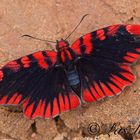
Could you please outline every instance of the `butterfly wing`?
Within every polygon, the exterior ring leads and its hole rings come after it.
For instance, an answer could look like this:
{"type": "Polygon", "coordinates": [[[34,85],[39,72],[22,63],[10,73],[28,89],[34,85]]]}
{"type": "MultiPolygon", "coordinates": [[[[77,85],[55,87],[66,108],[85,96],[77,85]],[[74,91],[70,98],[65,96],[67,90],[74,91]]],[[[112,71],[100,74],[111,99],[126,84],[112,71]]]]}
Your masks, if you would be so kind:
{"type": "Polygon", "coordinates": [[[50,51],[43,51],[41,52],[37,52],[33,54],[26,56],[14,61],[10,62],[3,67],[0,71],[0,104],[12,104],[10,105],[22,104],[24,109],[24,113],[27,118],[34,118],[39,116],[45,118],[50,118],[55,116],[64,111],[69,110],[76,108],[79,104],[79,100],[72,90],[68,83],[65,73],[62,67],[57,67],[56,64],[57,60],[57,56],[56,52],[50,51]]]}
{"type": "Polygon", "coordinates": [[[87,102],[92,102],[100,99],[107,96],[111,96],[119,94],[124,87],[131,84],[135,79],[134,75],[132,73],[130,68],[126,65],[121,64],[117,64],[117,63],[107,59],[103,59],[99,57],[88,58],[86,59],[84,58],[78,61],[77,63],[77,67],[81,82],[82,90],[83,91],[82,98],[87,102]]]}
{"type": "Polygon", "coordinates": [[[129,85],[133,82],[135,78],[131,71],[129,65],[136,61],[138,59],[140,52],[140,25],[113,25],[93,32],[85,35],[83,36],[75,42],[73,43],[72,48],[77,55],[78,55],[80,59],[76,62],[77,68],[80,76],[82,88],[83,90],[83,99],[88,102],[91,102],[102,98],[106,96],[112,96],[118,94],[125,86],[129,85]]]}
{"type": "Polygon", "coordinates": [[[85,56],[91,55],[94,57],[99,57],[104,59],[108,59],[114,61],[118,63],[125,63],[129,64],[134,62],[139,56],[140,50],[140,25],[113,25],[93,32],[85,35],[72,44],[72,48],[75,52],[78,55],[84,57],[85,56]]]}

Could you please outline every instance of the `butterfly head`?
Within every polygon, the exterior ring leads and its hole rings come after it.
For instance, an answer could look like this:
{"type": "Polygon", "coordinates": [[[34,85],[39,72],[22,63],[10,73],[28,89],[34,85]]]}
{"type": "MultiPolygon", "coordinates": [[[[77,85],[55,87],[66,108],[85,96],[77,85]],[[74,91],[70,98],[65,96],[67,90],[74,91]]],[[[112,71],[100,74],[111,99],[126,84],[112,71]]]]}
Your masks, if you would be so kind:
{"type": "Polygon", "coordinates": [[[68,41],[67,41],[63,39],[62,38],[59,42],[57,39],[56,46],[57,51],[61,51],[66,50],[69,46],[69,45],[68,41]]]}

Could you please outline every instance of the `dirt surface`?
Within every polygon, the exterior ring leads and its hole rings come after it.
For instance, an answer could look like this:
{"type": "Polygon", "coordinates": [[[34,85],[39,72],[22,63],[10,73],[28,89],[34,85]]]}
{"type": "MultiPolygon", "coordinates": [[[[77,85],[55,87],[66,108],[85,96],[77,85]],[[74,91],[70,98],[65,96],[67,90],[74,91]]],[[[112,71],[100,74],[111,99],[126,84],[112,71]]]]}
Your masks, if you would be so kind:
{"type": "MultiPolygon", "coordinates": [[[[68,0],[0,0],[0,62],[1,66],[9,61],[36,51],[47,49],[46,43],[29,39],[24,39],[19,36],[25,34],[29,34],[40,38],[54,40],[67,36],[79,21],[83,15],[90,14],[73,35],[69,38],[70,44],[79,37],[84,34],[108,25],[121,23],[125,24],[129,23],[134,24],[140,24],[140,0],[68,0]]],[[[124,90],[121,95],[95,103],[80,107],[73,111],[62,114],[60,116],[57,120],[44,120],[42,119],[28,120],[24,117],[22,112],[18,109],[13,110],[6,107],[0,107],[0,140],[72,140],[121,140],[125,139],[127,140],[140,139],[140,73],[140,60],[133,66],[133,70],[137,78],[136,82],[132,85],[124,90]]]]}

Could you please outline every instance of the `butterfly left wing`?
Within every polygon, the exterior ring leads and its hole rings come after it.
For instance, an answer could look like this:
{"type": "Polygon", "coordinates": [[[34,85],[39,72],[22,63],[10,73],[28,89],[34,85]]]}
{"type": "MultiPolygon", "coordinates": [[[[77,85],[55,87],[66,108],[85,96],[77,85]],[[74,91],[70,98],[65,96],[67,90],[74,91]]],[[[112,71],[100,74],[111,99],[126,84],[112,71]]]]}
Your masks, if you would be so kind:
{"type": "Polygon", "coordinates": [[[65,73],[62,67],[60,67],[56,66],[57,58],[57,53],[52,51],[44,51],[40,52],[37,52],[33,54],[29,55],[8,63],[0,70],[0,104],[4,105],[5,104],[12,104],[10,105],[22,104],[24,109],[24,113],[27,118],[35,118],[39,116],[45,118],[50,118],[55,116],[66,110],[70,110],[77,107],[79,104],[79,100],[72,90],[68,83],[65,73]]]}
{"type": "Polygon", "coordinates": [[[140,54],[140,25],[113,25],[93,32],[85,35],[72,44],[72,48],[74,52],[78,55],[79,59],[77,60],[76,64],[80,77],[83,93],[83,99],[88,102],[91,102],[102,98],[106,96],[111,96],[119,94],[125,86],[130,85],[133,81],[134,83],[135,78],[131,71],[131,69],[129,65],[136,61],[138,58],[140,54]]]}

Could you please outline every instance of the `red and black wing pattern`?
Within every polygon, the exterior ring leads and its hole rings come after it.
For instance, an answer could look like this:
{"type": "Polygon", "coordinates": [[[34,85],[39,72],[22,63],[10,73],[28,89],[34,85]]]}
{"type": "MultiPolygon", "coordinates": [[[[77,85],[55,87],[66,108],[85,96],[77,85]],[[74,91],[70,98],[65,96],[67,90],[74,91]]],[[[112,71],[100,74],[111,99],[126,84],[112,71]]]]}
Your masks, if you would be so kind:
{"type": "Polygon", "coordinates": [[[131,84],[135,79],[134,75],[133,75],[129,66],[121,64],[117,64],[117,63],[107,59],[103,59],[99,57],[92,57],[90,58],[83,58],[77,62],[77,66],[78,72],[80,76],[81,83],[82,89],[82,98],[87,102],[92,102],[103,98],[109,96],[111,96],[119,94],[124,87],[131,84]]]}
{"type": "Polygon", "coordinates": [[[135,61],[139,56],[140,52],[140,25],[113,25],[90,33],[83,36],[75,42],[72,44],[72,48],[76,54],[83,57],[86,56],[91,55],[95,57],[97,57],[96,56],[104,59],[108,59],[114,61],[118,63],[131,63],[135,61]]]}
{"type": "Polygon", "coordinates": [[[138,58],[140,54],[140,25],[113,25],[93,32],[85,35],[83,36],[75,42],[73,43],[72,48],[74,51],[80,58],[76,63],[80,77],[83,90],[83,99],[88,102],[90,102],[103,98],[103,97],[115,95],[121,92],[122,89],[126,86],[131,84],[135,79],[134,75],[132,73],[129,65],[136,61],[138,58]]]}
{"type": "Polygon", "coordinates": [[[0,70],[0,104],[4,105],[5,104],[12,104],[10,105],[22,104],[24,109],[24,113],[27,118],[35,118],[39,116],[45,118],[50,118],[55,116],[64,111],[69,110],[76,108],[79,104],[79,100],[75,94],[73,92],[67,81],[65,73],[63,69],[63,68],[55,66],[57,59],[57,53],[52,51],[43,51],[41,52],[37,52],[33,54],[29,55],[8,63],[0,70]]]}

